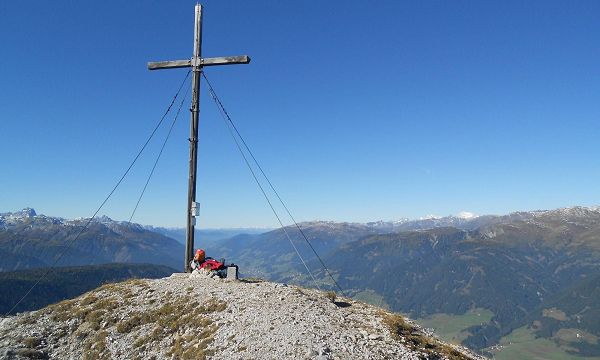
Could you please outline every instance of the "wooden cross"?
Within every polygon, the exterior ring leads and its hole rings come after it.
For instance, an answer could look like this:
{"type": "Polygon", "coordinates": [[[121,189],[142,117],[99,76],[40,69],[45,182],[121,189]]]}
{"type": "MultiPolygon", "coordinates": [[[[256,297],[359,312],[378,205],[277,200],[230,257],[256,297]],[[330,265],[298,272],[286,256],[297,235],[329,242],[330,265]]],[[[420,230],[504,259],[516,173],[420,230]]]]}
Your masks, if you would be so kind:
{"type": "Polygon", "coordinates": [[[196,201],[196,187],[197,155],[198,137],[200,78],[203,67],[208,66],[240,64],[247,64],[251,61],[247,55],[240,56],[205,58],[201,58],[202,28],[202,5],[196,4],[195,10],[194,47],[193,57],[188,60],[181,60],[154,62],[148,62],[148,69],[153,70],[174,68],[191,67],[193,72],[192,83],[191,123],[189,140],[190,144],[189,172],[188,193],[187,221],[186,236],[186,244],[184,262],[184,268],[186,272],[190,272],[190,264],[194,247],[194,227],[198,209],[196,201]]]}

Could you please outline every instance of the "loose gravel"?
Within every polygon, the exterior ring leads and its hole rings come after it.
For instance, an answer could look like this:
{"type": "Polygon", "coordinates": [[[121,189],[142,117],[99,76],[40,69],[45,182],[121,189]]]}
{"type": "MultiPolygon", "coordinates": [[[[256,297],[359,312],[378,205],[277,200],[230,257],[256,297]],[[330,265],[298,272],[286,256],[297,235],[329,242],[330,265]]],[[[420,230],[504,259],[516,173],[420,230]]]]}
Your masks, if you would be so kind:
{"type": "MultiPolygon", "coordinates": [[[[290,285],[258,281],[229,281],[200,274],[174,274],[170,277],[153,280],[132,280],[127,282],[107,285],[72,300],[67,300],[40,310],[2,319],[0,326],[0,359],[50,358],[55,359],[277,359],[406,359],[445,358],[446,356],[415,348],[390,332],[384,321],[386,312],[376,307],[348,299],[335,298],[330,294],[290,285]]],[[[453,348],[461,353],[459,358],[479,358],[458,347],[453,348]]]]}

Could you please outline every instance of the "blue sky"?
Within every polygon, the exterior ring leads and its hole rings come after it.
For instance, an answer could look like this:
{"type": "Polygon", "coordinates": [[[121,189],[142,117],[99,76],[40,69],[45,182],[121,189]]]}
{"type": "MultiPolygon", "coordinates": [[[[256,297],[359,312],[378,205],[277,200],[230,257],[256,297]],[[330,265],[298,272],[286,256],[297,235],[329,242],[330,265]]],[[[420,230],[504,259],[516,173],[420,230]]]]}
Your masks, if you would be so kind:
{"type": "MultiPolygon", "coordinates": [[[[298,220],[366,221],[454,214],[463,211],[485,214],[600,203],[600,65],[600,3],[596,1],[401,1],[281,1],[205,1],[203,56],[250,54],[252,64],[205,69],[225,106],[298,220]]],[[[0,2],[0,152],[3,158],[0,179],[0,213],[31,206],[40,213],[66,217],[90,216],[121,175],[164,111],[187,70],[147,71],[146,61],[190,58],[192,50],[194,1],[0,2]]],[[[199,227],[275,226],[275,220],[242,161],[204,86],[201,96],[198,196],[202,205],[199,227]]],[[[189,112],[183,111],[134,220],[145,224],[180,226],[185,224],[189,112]]],[[[101,213],[117,219],[128,219],[168,128],[164,125],[136,167],[101,213]]]]}

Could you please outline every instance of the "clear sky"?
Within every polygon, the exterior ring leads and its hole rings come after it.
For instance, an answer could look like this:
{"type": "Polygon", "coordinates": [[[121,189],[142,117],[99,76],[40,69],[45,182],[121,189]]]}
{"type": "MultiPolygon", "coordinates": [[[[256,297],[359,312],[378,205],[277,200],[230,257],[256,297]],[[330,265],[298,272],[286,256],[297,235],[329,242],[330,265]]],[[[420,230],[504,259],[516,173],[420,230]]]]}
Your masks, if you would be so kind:
{"type": "MultiPolygon", "coordinates": [[[[600,1],[225,1],[205,0],[203,56],[251,55],[252,64],[205,69],[227,109],[298,220],[367,221],[454,214],[465,211],[483,214],[600,204],[600,1]]],[[[0,213],[33,206],[40,213],[71,218],[91,215],[116,182],[159,119],[187,70],[147,71],[146,61],[185,59],[192,56],[194,1],[1,1],[0,6],[0,213]]],[[[240,157],[204,87],[201,96],[198,196],[202,204],[199,227],[273,226],[277,224],[240,157]]],[[[134,220],[148,225],[184,226],[187,191],[189,112],[184,110],[134,220]]],[[[168,128],[164,125],[138,164],[101,213],[120,220],[128,219],[168,128]]]]}

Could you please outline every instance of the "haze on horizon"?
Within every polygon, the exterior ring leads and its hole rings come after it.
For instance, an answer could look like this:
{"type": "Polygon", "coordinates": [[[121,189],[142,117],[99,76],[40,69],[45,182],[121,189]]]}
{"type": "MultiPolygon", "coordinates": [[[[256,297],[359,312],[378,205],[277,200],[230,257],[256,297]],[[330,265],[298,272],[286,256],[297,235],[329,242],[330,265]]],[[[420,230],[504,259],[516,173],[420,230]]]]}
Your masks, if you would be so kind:
{"type": "MultiPolygon", "coordinates": [[[[298,221],[322,220],[363,222],[472,212],[479,215],[600,204],[599,134],[600,130],[600,51],[598,43],[600,3],[545,1],[460,4],[441,2],[350,2],[250,3],[239,0],[229,2],[205,1],[203,47],[205,56],[249,54],[251,65],[206,70],[224,104],[298,221]]],[[[0,147],[3,169],[0,179],[0,212],[16,211],[28,206],[43,214],[68,218],[90,217],[128,165],[164,111],[185,74],[185,69],[148,72],[146,62],[191,56],[194,1],[142,3],[107,1],[99,3],[68,3],[6,2],[0,4],[0,36],[5,61],[0,70],[0,147]]],[[[199,228],[274,227],[278,225],[244,165],[205,88],[201,92],[198,195],[201,205],[199,228]]],[[[189,112],[183,111],[133,221],[158,226],[184,226],[187,186],[189,112]]],[[[101,213],[118,220],[128,219],[166,134],[170,116],[124,183],[101,213]]]]}

